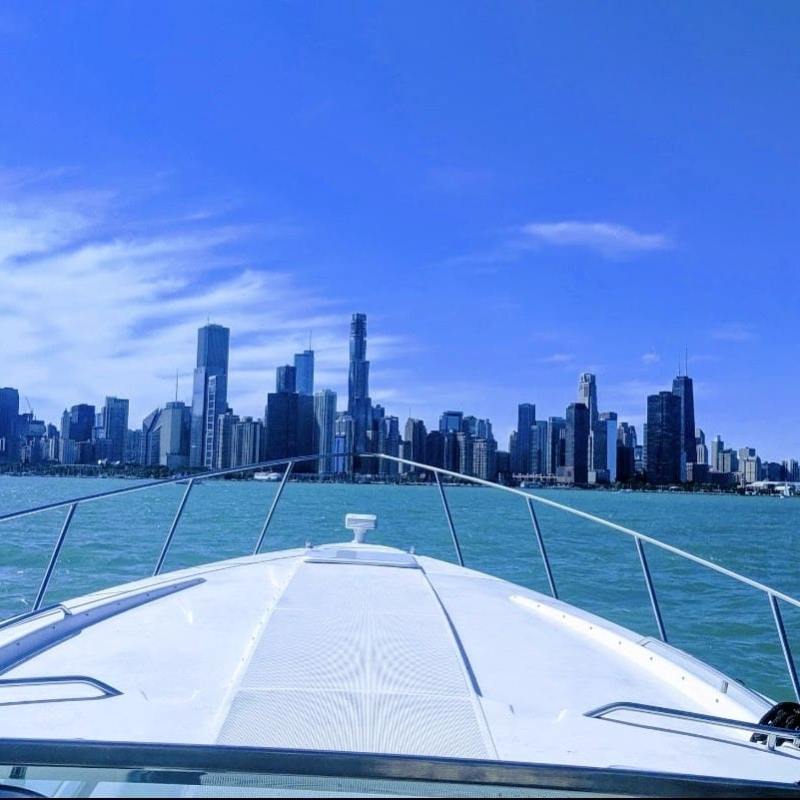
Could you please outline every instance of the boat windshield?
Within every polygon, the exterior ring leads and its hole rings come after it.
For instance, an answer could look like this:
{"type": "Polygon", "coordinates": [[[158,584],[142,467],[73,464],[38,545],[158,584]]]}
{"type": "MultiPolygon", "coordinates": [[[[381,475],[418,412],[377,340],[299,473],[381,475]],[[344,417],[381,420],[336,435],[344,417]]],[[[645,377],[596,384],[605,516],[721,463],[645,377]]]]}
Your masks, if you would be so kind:
{"type": "Polygon", "coordinates": [[[253,796],[400,796],[453,797],[485,796],[504,797],[547,796],[651,796],[798,797],[799,787],[754,781],[742,781],[619,769],[335,752],[320,752],[221,746],[42,740],[0,740],[0,796],[168,797],[253,796]]]}

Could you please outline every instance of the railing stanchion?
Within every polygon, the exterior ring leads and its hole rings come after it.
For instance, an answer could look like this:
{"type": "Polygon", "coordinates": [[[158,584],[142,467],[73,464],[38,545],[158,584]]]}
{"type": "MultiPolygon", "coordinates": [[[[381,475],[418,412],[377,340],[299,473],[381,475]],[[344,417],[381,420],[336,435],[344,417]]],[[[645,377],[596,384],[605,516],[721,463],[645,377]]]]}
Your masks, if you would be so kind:
{"type": "Polygon", "coordinates": [[[797,701],[800,702],[800,684],[791,650],[777,599],[773,594],[769,593],[768,596],[779,638],[781,647],[791,682],[797,701]]]}
{"type": "Polygon", "coordinates": [[[456,553],[459,566],[464,566],[463,558],[459,542],[457,536],[449,506],[438,472],[434,471],[434,474],[442,502],[448,525],[456,553]]]}
{"type": "Polygon", "coordinates": [[[33,611],[39,610],[45,595],[53,572],[77,506],[77,503],[73,503],[69,507],[56,543],[52,553],[36,597],[33,606],[33,611]]]}
{"type": "Polygon", "coordinates": [[[529,498],[526,500],[533,528],[537,541],[538,546],[543,563],[551,594],[553,598],[558,599],[558,596],[549,560],[546,551],[542,535],[537,516],[534,509],[532,500],[529,498]]]}
{"type": "Polygon", "coordinates": [[[294,461],[289,461],[282,478],[269,510],[263,526],[254,551],[254,555],[258,554],[260,550],[272,518],[283,491],[285,485],[294,465],[294,461]]]}
{"type": "Polygon", "coordinates": [[[162,568],[172,540],[180,520],[194,483],[194,478],[191,478],[182,497],[164,543],[152,576],[158,576],[162,568]]]}
{"type": "Polygon", "coordinates": [[[667,643],[667,638],[663,621],[653,583],[646,557],[644,551],[642,542],[639,537],[634,537],[634,541],[641,565],[645,580],[652,608],[661,640],[667,643]]]}

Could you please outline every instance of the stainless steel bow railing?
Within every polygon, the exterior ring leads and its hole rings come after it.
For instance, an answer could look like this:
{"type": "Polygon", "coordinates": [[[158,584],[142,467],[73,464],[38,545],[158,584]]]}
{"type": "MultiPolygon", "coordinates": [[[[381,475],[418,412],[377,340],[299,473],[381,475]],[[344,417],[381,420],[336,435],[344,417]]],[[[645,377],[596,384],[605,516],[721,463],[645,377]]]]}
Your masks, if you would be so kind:
{"type": "MultiPolygon", "coordinates": [[[[644,546],[648,545],[703,567],[763,593],[768,600],[789,677],[796,697],[800,702],[800,682],[778,601],[800,608],[800,600],[705,559],[629,528],[540,496],[471,476],[398,457],[382,454],[362,454],[362,459],[377,459],[409,467],[421,473],[431,473],[438,490],[458,563],[464,565],[462,550],[441,477],[486,487],[519,497],[525,502],[551,595],[558,600],[558,592],[535,507],[539,504],[597,524],[632,538],[639,561],[661,641],[667,642],[666,630],[644,546]]],[[[260,552],[285,486],[295,464],[333,458],[329,455],[316,454],[268,461],[251,465],[158,480],[39,506],[11,513],[0,515],[0,523],[55,509],[66,508],[67,512],[37,592],[30,614],[37,613],[40,609],[76,510],[80,505],[109,497],[147,490],[160,486],[182,482],[187,483],[152,573],[157,576],[161,571],[195,481],[255,471],[285,465],[284,471],[261,528],[253,553],[260,552]]]]}
{"type": "Polygon", "coordinates": [[[0,515],[0,523],[56,509],[67,508],[67,513],[39,586],[31,611],[26,616],[39,611],[77,508],[83,504],[115,496],[139,492],[166,485],[186,482],[186,486],[156,563],[152,576],[158,575],[161,571],[182,515],[196,481],[261,470],[270,467],[286,465],[278,488],[270,506],[255,547],[254,554],[259,552],[288,478],[295,464],[319,460],[320,456],[314,455],[267,461],[251,465],[195,474],[189,477],[183,476],[157,480],[34,507],[16,512],[0,515]]]}

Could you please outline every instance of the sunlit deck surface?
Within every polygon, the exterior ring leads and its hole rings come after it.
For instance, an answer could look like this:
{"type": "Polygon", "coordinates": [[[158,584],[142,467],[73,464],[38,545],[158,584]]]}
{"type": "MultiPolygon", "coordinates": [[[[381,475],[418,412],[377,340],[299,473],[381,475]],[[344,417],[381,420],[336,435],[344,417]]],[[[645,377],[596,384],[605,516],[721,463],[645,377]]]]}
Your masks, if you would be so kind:
{"type": "Polygon", "coordinates": [[[46,641],[46,649],[3,672],[2,680],[85,675],[119,692],[107,697],[87,684],[0,686],[0,719],[4,737],[196,743],[440,756],[610,767],[791,782],[800,781],[800,751],[787,745],[770,752],[764,744],[750,744],[748,732],[631,712],[616,712],[601,720],[585,713],[613,702],[635,702],[755,722],[771,704],[729,678],[654,639],[635,634],[571,606],[482,573],[377,545],[342,544],[249,557],[163,575],[65,603],[72,617],[57,609],[0,629],[0,659],[13,664],[15,652],[46,641]],[[101,621],[80,615],[132,597],[101,621]],[[76,627],[62,640],[65,618],[76,627]],[[176,589],[144,596],[157,587],[176,589]]]}

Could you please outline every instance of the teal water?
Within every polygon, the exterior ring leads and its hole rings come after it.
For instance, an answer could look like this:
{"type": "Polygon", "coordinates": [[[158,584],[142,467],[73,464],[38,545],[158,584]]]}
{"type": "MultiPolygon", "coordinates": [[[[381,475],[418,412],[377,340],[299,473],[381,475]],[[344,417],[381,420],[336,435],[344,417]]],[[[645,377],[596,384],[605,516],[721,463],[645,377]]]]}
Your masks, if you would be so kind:
{"type": "MultiPolygon", "coordinates": [[[[542,490],[537,494],[631,527],[765,583],[799,598],[798,545],[800,538],[800,499],[700,495],[542,490]]],[[[651,547],[647,552],[670,642],[776,699],[790,699],[791,691],[766,596],[762,593],[651,547]]],[[[354,485],[288,483],[266,539],[265,550],[347,540],[342,520],[347,511],[379,514],[379,528],[369,540],[453,561],[454,554],[437,490],[431,486],[354,485]]],[[[185,486],[173,485],[83,505],[76,513],[45,602],[50,603],[150,574],[185,486]]],[[[538,510],[560,597],[644,634],[657,634],[633,542],[626,536],[551,509],[538,510]]],[[[467,565],[537,590],[548,590],[524,500],[495,490],[448,486],[448,496],[467,565]]],[[[170,570],[251,552],[277,485],[250,481],[211,481],[195,486],[164,568],[170,570]]],[[[58,510],[0,524],[0,618],[29,609],[66,512],[58,510]]],[[[131,485],[122,479],[0,477],[0,514],[26,507],[131,485]]],[[[787,631],[800,659],[800,609],[782,605],[787,631]]]]}

